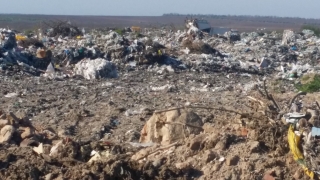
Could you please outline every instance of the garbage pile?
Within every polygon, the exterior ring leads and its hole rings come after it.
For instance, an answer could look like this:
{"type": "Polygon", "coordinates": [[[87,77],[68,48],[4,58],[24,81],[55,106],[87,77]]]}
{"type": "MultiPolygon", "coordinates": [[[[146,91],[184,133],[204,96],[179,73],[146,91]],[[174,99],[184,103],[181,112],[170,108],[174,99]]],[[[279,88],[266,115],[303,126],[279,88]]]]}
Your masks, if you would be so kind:
{"type": "Polygon", "coordinates": [[[151,66],[148,68],[153,68],[159,65],[168,65],[176,70],[191,69],[196,71],[215,72],[227,72],[261,74],[269,74],[276,71],[279,72],[278,76],[284,78],[292,78],[299,76],[307,71],[318,71],[318,67],[311,67],[316,63],[319,52],[317,46],[320,41],[311,30],[305,30],[298,34],[290,30],[285,30],[283,34],[274,32],[270,33],[256,32],[239,34],[236,30],[228,32],[224,35],[220,36],[210,36],[207,34],[202,34],[193,22],[187,23],[187,29],[184,31],[179,30],[175,32],[169,30],[163,29],[156,30],[152,29],[146,29],[137,33],[123,30],[121,34],[112,30],[106,32],[96,30],[88,32],[73,25],[69,22],[60,21],[46,24],[48,28],[44,32],[40,29],[32,37],[6,29],[1,29],[1,66],[4,70],[8,66],[15,65],[23,63],[37,70],[44,71],[51,62],[56,69],[66,68],[73,72],[74,65],[85,59],[104,59],[116,65],[118,69],[134,69],[140,66],[151,66]]]}
{"type": "Polygon", "coordinates": [[[290,149],[294,157],[294,160],[301,165],[303,169],[308,176],[313,179],[317,176],[319,176],[319,161],[318,157],[319,145],[319,111],[320,107],[317,101],[312,104],[304,105],[302,98],[300,100],[298,96],[303,96],[307,94],[300,91],[290,102],[292,103],[289,110],[289,113],[285,114],[282,119],[285,123],[290,125],[288,132],[288,140],[290,147],[290,149]]]}
{"type": "Polygon", "coordinates": [[[71,24],[71,22],[59,21],[54,21],[49,23],[43,22],[47,28],[47,32],[46,33],[48,36],[49,37],[61,36],[66,37],[72,37],[79,36],[83,35],[83,31],[82,31],[76,26],[71,24]]]}

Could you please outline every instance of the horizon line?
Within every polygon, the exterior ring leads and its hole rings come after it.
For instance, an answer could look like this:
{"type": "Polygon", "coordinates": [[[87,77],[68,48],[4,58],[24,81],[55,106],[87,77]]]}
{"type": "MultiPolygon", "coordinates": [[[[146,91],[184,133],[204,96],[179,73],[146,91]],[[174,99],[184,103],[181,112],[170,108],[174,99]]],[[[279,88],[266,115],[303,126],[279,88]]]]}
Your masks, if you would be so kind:
{"type": "Polygon", "coordinates": [[[252,17],[266,17],[285,18],[290,18],[309,19],[320,19],[320,18],[314,18],[298,17],[280,16],[262,15],[237,15],[223,14],[193,14],[189,13],[185,14],[175,13],[164,13],[161,15],[88,15],[84,14],[84,15],[76,14],[70,15],[72,14],[35,14],[29,13],[31,14],[21,13],[0,13],[0,15],[32,15],[51,16],[91,16],[96,17],[107,16],[111,16],[130,17],[153,17],[170,16],[168,15],[177,16],[232,16],[230,17],[234,16],[247,17],[245,16],[252,17]]]}

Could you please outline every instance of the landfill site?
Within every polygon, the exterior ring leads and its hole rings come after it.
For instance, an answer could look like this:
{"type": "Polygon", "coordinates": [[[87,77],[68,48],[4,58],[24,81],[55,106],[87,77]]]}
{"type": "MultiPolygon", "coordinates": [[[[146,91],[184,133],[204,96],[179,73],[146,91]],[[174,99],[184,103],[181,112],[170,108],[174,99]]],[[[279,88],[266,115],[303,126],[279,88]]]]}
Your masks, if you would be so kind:
{"type": "Polygon", "coordinates": [[[183,180],[299,180],[319,179],[320,171],[320,122],[319,118],[320,84],[320,52],[319,47],[320,39],[315,32],[309,29],[276,31],[272,32],[261,31],[241,32],[233,29],[222,34],[210,33],[210,28],[205,21],[196,19],[186,19],[184,29],[130,27],[118,29],[94,29],[88,30],[66,21],[53,21],[44,28],[25,33],[6,27],[0,28],[0,79],[1,83],[0,98],[0,179],[7,180],[31,179],[36,180],[63,180],[76,179],[95,180],[99,179],[130,180],[172,179],[183,180]]]}

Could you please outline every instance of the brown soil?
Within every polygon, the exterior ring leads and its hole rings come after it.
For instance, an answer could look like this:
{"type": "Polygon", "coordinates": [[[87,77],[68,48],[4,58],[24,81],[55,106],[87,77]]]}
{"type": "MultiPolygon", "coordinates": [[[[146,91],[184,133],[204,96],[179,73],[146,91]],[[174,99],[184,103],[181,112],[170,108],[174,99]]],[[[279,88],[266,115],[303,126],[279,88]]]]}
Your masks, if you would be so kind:
{"type": "MultiPolygon", "coordinates": [[[[288,148],[287,137],[288,126],[283,124],[268,107],[272,104],[254,90],[247,94],[243,92],[243,86],[251,80],[246,77],[231,74],[229,80],[224,73],[216,74],[206,74],[195,72],[187,72],[167,73],[159,75],[141,70],[121,73],[119,79],[95,80],[89,81],[79,77],[57,80],[52,80],[30,76],[21,72],[4,72],[1,77],[0,106],[5,115],[12,111],[16,117],[14,126],[18,128],[33,126],[36,131],[32,137],[35,142],[26,147],[20,147],[22,140],[19,133],[14,134],[11,142],[0,144],[0,175],[1,179],[137,179],[228,179],[232,180],[241,179],[262,179],[266,174],[278,179],[292,179],[301,168],[293,160],[288,148]],[[197,109],[188,109],[202,118],[204,132],[188,135],[177,140],[176,144],[166,148],[156,145],[144,148],[131,146],[128,142],[138,142],[140,138],[140,132],[155,110],[184,106],[187,102],[193,106],[220,107],[243,113],[241,115],[223,110],[197,109]],[[193,90],[208,84],[212,87],[224,87],[225,91],[212,91],[202,92],[193,90]],[[101,153],[101,160],[88,163],[92,149],[101,153]],[[172,88],[161,91],[151,91],[150,86],[159,87],[170,83],[172,88]],[[50,149],[62,140],[62,144],[55,155],[49,157],[50,149]],[[44,147],[44,153],[38,155],[32,148],[37,147],[42,142],[44,147]],[[264,106],[249,101],[247,95],[249,95],[262,101],[264,106]],[[15,91],[19,96],[9,98],[4,96],[15,91]],[[53,133],[53,138],[43,135],[49,131],[53,133]],[[31,123],[27,124],[21,123],[23,119],[31,123]],[[139,113],[127,113],[135,111],[139,113]]],[[[280,94],[273,94],[283,108],[293,95],[293,93],[284,96],[280,94]]],[[[302,179],[308,179],[302,174],[302,179]]]]}

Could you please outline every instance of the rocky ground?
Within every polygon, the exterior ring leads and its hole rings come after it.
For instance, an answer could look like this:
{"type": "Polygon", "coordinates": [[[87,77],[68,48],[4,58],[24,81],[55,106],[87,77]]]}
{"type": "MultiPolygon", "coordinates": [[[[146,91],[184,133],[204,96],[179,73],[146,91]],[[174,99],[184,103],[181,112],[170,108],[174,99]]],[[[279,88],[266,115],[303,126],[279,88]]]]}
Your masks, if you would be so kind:
{"type": "MultiPolygon", "coordinates": [[[[117,79],[87,80],[78,76],[53,81],[43,77],[30,76],[17,70],[14,74],[10,71],[3,71],[1,78],[1,126],[11,124],[15,129],[10,141],[0,145],[1,152],[0,161],[1,170],[0,175],[2,179],[189,179],[286,179],[308,179],[299,166],[293,159],[288,147],[287,138],[288,125],[284,125],[280,120],[276,119],[276,114],[268,111],[266,107],[272,104],[255,89],[250,88],[250,83],[262,80],[260,76],[247,74],[203,73],[188,71],[166,72],[161,75],[153,72],[148,72],[141,68],[134,71],[122,71],[117,79]],[[202,128],[200,134],[187,134],[178,130],[170,133],[177,134],[183,133],[185,137],[161,146],[156,144],[138,144],[143,126],[153,114],[155,110],[161,110],[185,105],[220,109],[188,108],[180,113],[193,112],[200,117],[202,128]],[[261,100],[265,107],[257,105],[257,101],[250,101],[249,96],[261,100]],[[56,152],[50,153],[53,146],[57,147],[56,152]],[[42,144],[43,150],[37,151],[42,144]],[[94,162],[93,157],[99,159],[94,162]]],[[[278,102],[283,107],[287,105],[294,94],[287,90],[284,94],[278,93],[269,88],[278,102]]],[[[188,130],[188,125],[181,127],[188,130]]],[[[313,99],[316,95],[306,98],[313,99]]]]}

